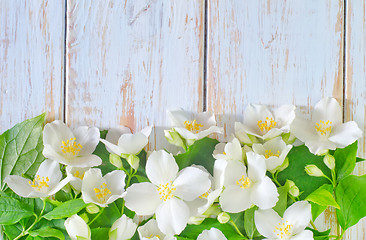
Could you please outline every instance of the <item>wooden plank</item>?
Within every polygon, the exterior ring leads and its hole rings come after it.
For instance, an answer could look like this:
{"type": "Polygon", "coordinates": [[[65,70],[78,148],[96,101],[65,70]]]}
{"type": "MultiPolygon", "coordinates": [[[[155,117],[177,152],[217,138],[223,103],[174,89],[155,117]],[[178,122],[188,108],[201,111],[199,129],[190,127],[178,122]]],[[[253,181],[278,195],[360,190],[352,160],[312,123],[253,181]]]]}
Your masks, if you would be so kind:
{"type": "MultiPolygon", "coordinates": [[[[346,28],[346,45],[345,52],[346,56],[345,69],[345,74],[346,78],[345,85],[345,121],[353,120],[356,121],[363,132],[363,137],[359,142],[359,147],[358,156],[365,158],[366,156],[366,138],[366,123],[365,125],[366,117],[366,41],[366,4],[364,0],[349,0],[346,7],[347,11],[346,28]]],[[[366,227],[366,221],[362,220],[359,224],[351,228],[346,235],[345,239],[366,239],[366,235],[365,231],[366,227]]],[[[353,174],[362,175],[366,173],[366,165],[363,163],[358,163],[353,174]]]]}
{"type": "Polygon", "coordinates": [[[166,110],[178,107],[194,112],[202,111],[203,93],[202,71],[203,61],[203,21],[204,5],[203,1],[192,0],[188,1],[166,1],[162,0],[148,1],[126,1],[108,0],[90,1],[86,0],[80,1],[68,0],[67,9],[67,78],[66,119],[68,124],[75,126],[84,124],[107,128],[123,125],[127,126],[134,130],[139,130],[148,125],[154,125],[158,127],[150,138],[150,148],[165,146],[166,142],[163,135],[162,127],[167,126],[166,117],[166,110]]]}
{"type": "Polygon", "coordinates": [[[62,105],[63,101],[62,96],[63,92],[62,88],[63,78],[64,26],[65,14],[64,1],[45,1],[41,0],[23,1],[16,1],[0,0],[0,7],[0,108],[0,133],[17,123],[40,114],[46,111],[48,121],[55,119],[61,119],[63,115],[62,105]]]}
{"type": "MultiPolygon", "coordinates": [[[[242,121],[244,110],[249,103],[265,104],[271,106],[279,106],[283,104],[293,103],[299,107],[302,113],[309,113],[309,109],[313,106],[324,96],[334,96],[342,104],[343,95],[343,1],[337,1],[297,0],[293,1],[246,1],[239,0],[227,1],[211,0],[208,6],[208,81],[207,85],[208,93],[207,103],[208,109],[220,115],[220,120],[228,135],[233,132],[233,125],[235,121],[242,121]]],[[[322,228],[335,226],[334,216],[327,211],[322,228]]]]}

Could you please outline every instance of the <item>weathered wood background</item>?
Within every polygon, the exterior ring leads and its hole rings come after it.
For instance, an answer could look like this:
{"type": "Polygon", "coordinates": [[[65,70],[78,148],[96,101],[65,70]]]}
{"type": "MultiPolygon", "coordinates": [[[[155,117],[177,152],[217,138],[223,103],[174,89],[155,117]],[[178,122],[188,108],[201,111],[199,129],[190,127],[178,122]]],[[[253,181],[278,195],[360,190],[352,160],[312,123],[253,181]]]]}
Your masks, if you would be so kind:
{"type": "MultiPolygon", "coordinates": [[[[366,125],[366,5],[364,0],[298,0],[290,1],[260,0],[256,1],[236,0],[229,1],[209,0],[170,1],[160,0],[60,0],[54,1],[32,0],[0,0],[0,133],[21,121],[47,111],[47,121],[62,119],[72,126],[93,125],[103,128],[126,125],[136,131],[152,124],[156,126],[150,140],[150,148],[160,148],[167,145],[161,130],[167,125],[166,110],[178,107],[197,112],[206,110],[216,112],[219,125],[224,126],[228,135],[232,130],[234,120],[242,120],[243,111],[248,103],[258,103],[276,106],[287,103],[296,104],[303,113],[308,113],[312,106],[324,96],[334,96],[344,107],[344,119],[356,121],[365,133],[366,125]]],[[[362,222],[349,230],[346,239],[365,239],[366,222],[362,222]]],[[[332,214],[328,211],[320,222],[324,228],[334,225],[332,214]]],[[[360,143],[359,156],[365,157],[365,136],[360,143]]],[[[359,174],[365,174],[365,166],[359,165],[355,172],[359,174]]]]}

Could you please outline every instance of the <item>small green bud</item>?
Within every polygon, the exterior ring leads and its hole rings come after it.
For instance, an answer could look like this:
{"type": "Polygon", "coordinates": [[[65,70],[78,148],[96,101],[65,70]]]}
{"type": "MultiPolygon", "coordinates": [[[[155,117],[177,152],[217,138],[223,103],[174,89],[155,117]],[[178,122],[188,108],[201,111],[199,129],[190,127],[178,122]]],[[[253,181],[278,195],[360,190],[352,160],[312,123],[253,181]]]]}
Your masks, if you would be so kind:
{"type": "Polygon", "coordinates": [[[326,154],[323,159],[323,161],[328,168],[332,170],[335,168],[335,160],[334,156],[330,155],[331,154],[326,154]]]}
{"type": "Polygon", "coordinates": [[[140,160],[136,155],[130,154],[126,160],[127,160],[127,161],[133,169],[137,170],[138,169],[140,160]]]}
{"type": "Polygon", "coordinates": [[[218,205],[215,204],[213,205],[206,210],[203,214],[204,215],[210,217],[215,216],[215,217],[219,215],[220,214],[222,210],[220,209],[218,205]]]}
{"type": "Polygon", "coordinates": [[[299,189],[293,181],[289,180],[287,180],[286,183],[287,187],[288,185],[288,190],[289,194],[290,194],[294,197],[298,197],[299,195],[299,189]]]}
{"type": "Polygon", "coordinates": [[[311,176],[320,177],[324,175],[322,171],[315,165],[311,164],[312,165],[307,165],[305,168],[306,173],[311,176]]]}
{"type": "Polygon", "coordinates": [[[183,140],[179,134],[174,130],[164,130],[165,137],[169,143],[183,148],[186,149],[186,146],[183,140]]]}
{"type": "Polygon", "coordinates": [[[95,214],[99,212],[99,207],[96,205],[92,203],[91,203],[86,207],[86,211],[90,214],[95,214]]]}
{"type": "Polygon", "coordinates": [[[122,161],[120,157],[116,154],[112,153],[109,155],[109,159],[110,163],[119,169],[122,169],[123,167],[122,161]]]}
{"type": "Polygon", "coordinates": [[[226,223],[230,220],[230,216],[229,214],[225,212],[221,212],[217,217],[217,219],[221,224],[225,224],[226,223]]]}
{"type": "Polygon", "coordinates": [[[293,144],[295,142],[296,138],[292,133],[286,133],[282,135],[282,138],[284,142],[288,145],[289,144],[293,144]]]}
{"type": "Polygon", "coordinates": [[[89,221],[89,219],[86,213],[83,213],[79,216],[86,222],[84,223],[88,223],[89,221]]]}
{"type": "Polygon", "coordinates": [[[329,150],[327,149],[323,149],[325,150],[321,150],[316,154],[319,156],[323,156],[327,154],[328,154],[329,150]]]}
{"type": "Polygon", "coordinates": [[[195,216],[191,217],[190,217],[188,221],[188,224],[199,225],[205,220],[205,217],[195,216]]]}

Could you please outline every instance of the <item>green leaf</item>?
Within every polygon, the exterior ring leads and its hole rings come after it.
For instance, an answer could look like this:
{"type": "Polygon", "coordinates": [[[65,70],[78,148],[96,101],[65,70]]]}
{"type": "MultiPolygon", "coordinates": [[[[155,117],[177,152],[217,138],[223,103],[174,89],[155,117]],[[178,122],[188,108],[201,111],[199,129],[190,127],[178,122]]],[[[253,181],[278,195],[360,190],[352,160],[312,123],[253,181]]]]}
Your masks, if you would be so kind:
{"type": "Polygon", "coordinates": [[[121,216],[120,212],[115,203],[114,201],[113,203],[109,204],[103,211],[103,213],[89,226],[92,228],[99,228],[97,227],[106,228],[110,228],[115,221],[121,216]]]}
{"type": "Polygon", "coordinates": [[[332,185],[328,184],[324,184],[313,192],[307,196],[305,200],[307,200],[315,203],[322,206],[331,206],[339,209],[340,208],[339,206],[333,197],[332,193],[333,189],[332,185]]]}
{"type": "Polygon", "coordinates": [[[12,239],[16,238],[20,233],[21,235],[22,230],[22,226],[18,223],[17,224],[9,225],[3,225],[3,228],[4,232],[8,238],[8,239],[12,239]]]}
{"type": "Polygon", "coordinates": [[[244,219],[244,212],[239,212],[241,213],[231,213],[229,214],[231,219],[236,225],[238,227],[239,231],[243,233],[245,232],[244,219]]]}
{"type": "Polygon", "coordinates": [[[331,172],[323,162],[323,157],[314,155],[310,152],[306,146],[302,145],[302,146],[293,147],[288,155],[289,163],[288,167],[278,174],[278,180],[283,186],[287,179],[292,180],[296,185],[302,193],[299,197],[302,200],[306,198],[309,194],[317,189],[324,184],[330,183],[329,181],[323,177],[317,177],[309,176],[304,170],[306,165],[313,164],[317,166],[323,173],[329,177],[331,176],[331,172]]]}
{"type": "Polygon", "coordinates": [[[32,207],[14,198],[8,197],[0,197],[0,224],[9,225],[9,224],[13,224],[18,222],[22,219],[28,217],[33,216],[33,211],[32,207]]]}
{"type": "Polygon", "coordinates": [[[63,203],[59,206],[54,209],[50,212],[43,216],[44,218],[48,220],[65,218],[69,217],[77,213],[85,207],[86,207],[86,205],[82,199],[75,199],[63,203]]]}
{"type": "Polygon", "coordinates": [[[91,238],[92,240],[109,239],[109,229],[111,228],[94,228],[92,229],[91,230],[91,238]]]}
{"type": "Polygon", "coordinates": [[[365,161],[366,159],[358,157],[356,157],[356,163],[365,161]]]}
{"type": "Polygon", "coordinates": [[[277,188],[279,194],[279,198],[277,202],[275,207],[272,209],[274,210],[282,217],[287,207],[287,193],[288,191],[287,186],[282,186],[277,188]]]}
{"type": "Polygon", "coordinates": [[[9,175],[19,175],[26,174],[30,176],[33,176],[37,170],[40,164],[44,159],[42,154],[43,146],[42,128],[45,120],[45,113],[44,113],[36,117],[22,122],[16,125],[12,128],[4,132],[0,137],[0,170],[1,190],[6,189],[4,179],[9,175]]]}
{"type": "Polygon", "coordinates": [[[193,164],[200,165],[204,166],[212,175],[213,173],[213,167],[215,159],[213,158],[212,154],[215,148],[216,144],[219,144],[218,140],[206,137],[202,139],[195,141],[193,145],[191,145],[187,151],[187,152],[175,156],[175,158],[179,167],[179,169],[182,169],[189,166],[193,164]]]}
{"type": "Polygon", "coordinates": [[[244,213],[244,225],[245,231],[249,239],[253,239],[256,234],[257,233],[258,233],[255,225],[254,216],[255,211],[259,208],[255,206],[251,208],[246,210],[244,213]]]}
{"type": "Polygon", "coordinates": [[[44,227],[42,228],[30,231],[29,234],[30,235],[34,237],[38,236],[41,237],[54,237],[59,239],[64,240],[65,238],[62,232],[59,230],[48,227],[44,227]]]}
{"type": "Polygon", "coordinates": [[[314,240],[328,240],[329,238],[329,236],[331,229],[325,230],[327,231],[320,232],[311,228],[306,228],[306,230],[309,230],[313,232],[313,234],[314,240]]]}
{"type": "Polygon", "coordinates": [[[338,210],[337,208],[337,216],[341,227],[345,230],[354,225],[361,219],[366,216],[366,201],[365,203],[366,195],[366,175],[360,176],[356,176],[353,175],[346,177],[340,182],[336,188],[336,196],[337,202],[341,208],[338,210]]]}
{"type": "Polygon", "coordinates": [[[340,148],[335,150],[334,154],[335,162],[335,169],[337,177],[337,181],[341,180],[350,174],[351,174],[355,167],[356,163],[356,157],[358,144],[356,140],[354,143],[344,148],[340,148]]]}
{"type": "Polygon", "coordinates": [[[212,228],[213,227],[219,229],[226,237],[227,238],[231,240],[241,240],[243,239],[233,228],[229,223],[225,224],[220,224],[216,219],[208,218],[207,218],[199,225],[188,225],[180,235],[181,239],[197,239],[197,236],[204,230],[208,230],[212,228]]]}
{"type": "Polygon", "coordinates": [[[318,216],[327,209],[327,206],[322,206],[312,202],[310,202],[311,205],[312,219],[314,222],[318,216]]]}

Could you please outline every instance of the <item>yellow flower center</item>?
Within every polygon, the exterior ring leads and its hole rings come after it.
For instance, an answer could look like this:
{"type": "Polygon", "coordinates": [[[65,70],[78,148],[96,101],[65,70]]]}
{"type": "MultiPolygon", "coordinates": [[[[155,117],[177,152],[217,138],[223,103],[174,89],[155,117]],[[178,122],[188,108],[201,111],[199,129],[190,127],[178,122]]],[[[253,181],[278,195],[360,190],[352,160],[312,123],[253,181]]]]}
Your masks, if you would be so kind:
{"type": "Polygon", "coordinates": [[[47,187],[48,189],[49,185],[46,183],[49,182],[49,178],[46,176],[47,177],[42,177],[42,178],[38,175],[33,179],[35,180],[27,182],[32,186],[30,187],[36,188],[39,192],[43,187],[47,187]]]}
{"type": "Polygon", "coordinates": [[[198,197],[201,199],[206,199],[208,196],[209,194],[210,188],[209,191],[206,192],[200,196],[198,197]]]}
{"type": "Polygon", "coordinates": [[[243,175],[242,176],[237,182],[236,180],[236,184],[240,186],[240,188],[249,188],[251,184],[251,182],[249,178],[243,175]]]}
{"type": "Polygon", "coordinates": [[[289,235],[290,236],[292,231],[293,225],[287,223],[289,222],[287,221],[284,223],[279,223],[279,225],[277,228],[276,226],[274,231],[279,238],[280,236],[280,239],[289,239],[289,235]]]}
{"type": "Polygon", "coordinates": [[[201,124],[199,124],[195,121],[197,120],[192,120],[194,121],[189,122],[191,121],[185,121],[184,124],[186,129],[192,132],[197,133],[199,132],[201,127],[203,127],[203,125],[201,124]]]}
{"type": "Polygon", "coordinates": [[[332,122],[328,120],[329,121],[323,122],[325,121],[320,120],[318,124],[317,122],[315,128],[321,135],[327,136],[329,135],[331,131],[331,126],[332,122]]]}
{"type": "Polygon", "coordinates": [[[275,125],[277,124],[272,117],[270,118],[268,117],[267,116],[265,121],[259,120],[257,123],[258,127],[259,127],[261,132],[265,131],[269,132],[268,131],[271,129],[277,126],[275,125]]]}
{"type": "Polygon", "coordinates": [[[74,175],[74,177],[76,177],[82,180],[83,180],[84,174],[86,173],[80,174],[81,173],[77,170],[74,175]]]}
{"type": "Polygon", "coordinates": [[[280,155],[280,151],[277,151],[277,153],[273,153],[272,150],[265,150],[265,158],[267,159],[272,156],[274,156],[279,157],[280,155]]]}
{"type": "Polygon", "coordinates": [[[77,155],[79,152],[83,147],[81,144],[75,142],[76,138],[70,138],[70,139],[65,142],[66,141],[62,141],[62,143],[61,148],[63,153],[72,153],[72,155],[77,155]]]}
{"type": "Polygon", "coordinates": [[[160,195],[160,199],[164,201],[171,199],[174,195],[173,193],[175,192],[176,188],[174,188],[174,183],[173,185],[171,181],[169,183],[163,184],[159,184],[159,188],[158,186],[157,190],[160,195]]]}
{"type": "Polygon", "coordinates": [[[156,235],[152,234],[147,238],[150,239],[156,237],[159,239],[160,239],[160,235],[156,235]]]}
{"type": "Polygon", "coordinates": [[[101,188],[94,188],[94,190],[96,194],[96,197],[100,200],[98,201],[105,202],[106,200],[106,196],[111,194],[110,190],[107,188],[107,184],[105,183],[104,183],[99,187],[101,188]]]}

